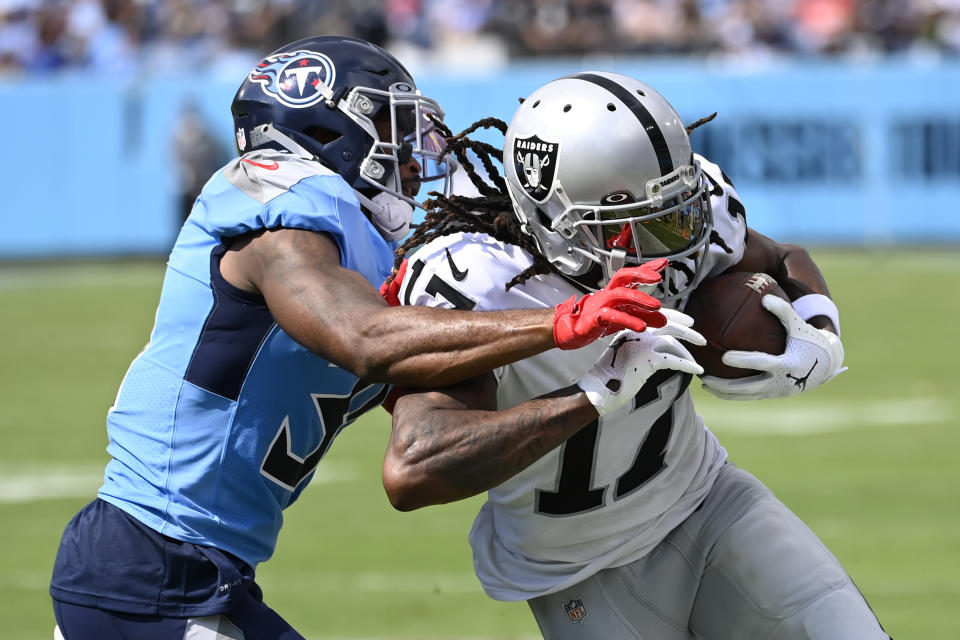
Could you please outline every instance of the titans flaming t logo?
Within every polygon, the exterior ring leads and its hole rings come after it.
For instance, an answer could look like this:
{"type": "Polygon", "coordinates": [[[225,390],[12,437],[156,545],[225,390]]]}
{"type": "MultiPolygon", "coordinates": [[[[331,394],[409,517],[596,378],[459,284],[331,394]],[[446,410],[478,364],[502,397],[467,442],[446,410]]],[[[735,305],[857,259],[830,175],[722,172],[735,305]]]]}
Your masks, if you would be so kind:
{"type": "Polygon", "coordinates": [[[332,89],[336,76],[335,66],[329,57],[321,53],[305,50],[299,50],[267,57],[250,73],[249,79],[260,84],[264,92],[286,106],[297,108],[309,107],[332,96],[332,89]]]}
{"type": "Polygon", "coordinates": [[[552,191],[558,156],[559,143],[551,142],[545,142],[535,135],[525,138],[517,138],[514,142],[514,160],[516,172],[522,186],[532,199],[538,202],[544,202],[552,191]]]}

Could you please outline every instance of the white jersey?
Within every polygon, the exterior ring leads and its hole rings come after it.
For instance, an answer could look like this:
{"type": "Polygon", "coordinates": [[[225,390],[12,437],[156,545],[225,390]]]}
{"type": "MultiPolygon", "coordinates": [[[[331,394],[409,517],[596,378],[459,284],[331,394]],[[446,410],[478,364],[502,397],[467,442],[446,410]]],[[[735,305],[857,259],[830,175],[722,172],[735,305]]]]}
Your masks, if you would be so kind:
{"type": "MultiPolygon", "coordinates": [[[[488,498],[476,518],[470,536],[476,572],[488,595],[498,600],[525,600],[564,589],[603,569],[630,563],[646,554],[695,510],[710,489],[727,454],[696,413],[688,389],[691,375],[666,370],[653,376],[629,405],[592,423],[523,471],[488,492],[488,498]]],[[[533,263],[527,252],[479,233],[457,233],[431,241],[412,257],[399,295],[403,304],[482,310],[552,307],[580,292],[567,280],[555,274],[539,275],[506,291],[504,284],[533,263]]],[[[533,398],[574,384],[595,362],[610,340],[601,340],[575,351],[552,350],[496,370],[498,409],[507,409],[533,398]]],[[[712,201],[716,241],[711,243],[699,279],[725,270],[742,259],[746,229],[742,205],[726,206],[735,193],[716,166],[700,158],[714,185],[712,201]]]]}

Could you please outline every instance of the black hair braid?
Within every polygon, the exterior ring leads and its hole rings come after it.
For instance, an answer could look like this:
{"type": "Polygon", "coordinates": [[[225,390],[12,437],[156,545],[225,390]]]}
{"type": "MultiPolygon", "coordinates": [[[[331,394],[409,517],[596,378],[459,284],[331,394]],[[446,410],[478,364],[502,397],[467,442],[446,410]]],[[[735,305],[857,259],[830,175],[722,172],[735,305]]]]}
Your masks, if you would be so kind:
{"type": "MultiPolygon", "coordinates": [[[[710,233],[708,243],[717,245],[722,248],[728,254],[732,253],[732,249],[727,245],[723,239],[714,228],[710,233]]],[[[686,126],[686,130],[688,134],[697,128],[713,120],[717,116],[717,111],[700,119],[686,126]]],[[[730,181],[724,173],[724,177],[729,183],[730,181]]]]}
{"type": "Polygon", "coordinates": [[[453,153],[459,163],[466,169],[468,177],[481,194],[485,196],[498,197],[507,193],[506,184],[493,161],[494,159],[502,164],[502,150],[494,146],[484,142],[471,139],[468,135],[479,129],[495,128],[505,135],[507,127],[505,122],[497,118],[489,117],[479,120],[457,135],[453,135],[445,124],[438,122],[438,128],[446,136],[448,150],[453,153]],[[487,174],[494,183],[494,187],[490,186],[477,172],[469,156],[467,151],[473,151],[481,162],[487,174]]]}
{"type": "Polygon", "coordinates": [[[707,116],[701,118],[685,127],[686,131],[688,135],[696,129],[701,126],[713,120],[717,115],[717,111],[707,116]]]}
{"type": "Polygon", "coordinates": [[[453,153],[481,195],[477,197],[457,195],[446,196],[436,192],[430,192],[431,199],[423,203],[427,213],[423,223],[418,225],[414,233],[395,251],[394,276],[407,252],[436,238],[460,232],[482,233],[527,251],[533,257],[533,264],[504,285],[506,290],[536,275],[556,272],[555,268],[540,252],[533,238],[522,231],[520,223],[514,214],[506,183],[493,159],[502,163],[502,150],[492,145],[469,138],[469,134],[479,129],[495,128],[505,135],[507,124],[496,118],[483,118],[455,136],[443,122],[436,121],[437,129],[446,137],[448,153],[453,153]],[[480,161],[492,185],[481,176],[468,155],[471,150],[480,161]]]}

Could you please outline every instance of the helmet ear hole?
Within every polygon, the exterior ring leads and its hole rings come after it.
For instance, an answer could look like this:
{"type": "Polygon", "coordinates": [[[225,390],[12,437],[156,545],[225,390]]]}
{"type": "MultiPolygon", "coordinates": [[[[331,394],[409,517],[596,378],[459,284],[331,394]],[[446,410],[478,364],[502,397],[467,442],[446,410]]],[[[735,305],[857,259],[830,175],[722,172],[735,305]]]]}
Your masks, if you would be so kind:
{"type": "Polygon", "coordinates": [[[552,222],[543,210],[539,207],[537,207],[536,212],[539,224],[545,228],[550,229],[552,226],[552,222]]]}
{"type": "Polygon", "coordinates": [[[322,145],[325,145],[335,141],[342,137],[341,133],[319,126],[309,126],[302,132],[322,145]]]}

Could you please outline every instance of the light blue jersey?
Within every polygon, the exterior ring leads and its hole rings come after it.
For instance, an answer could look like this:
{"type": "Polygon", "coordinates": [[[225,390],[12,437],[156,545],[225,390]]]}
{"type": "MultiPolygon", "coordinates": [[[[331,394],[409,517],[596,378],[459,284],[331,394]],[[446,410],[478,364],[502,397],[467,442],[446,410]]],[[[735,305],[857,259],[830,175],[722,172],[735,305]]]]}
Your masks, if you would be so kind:
{"type": "Polygon", "coordinates": [[[234,161],[212,177],[203,190],[170,255],[151,341],[130,366],[107,420],[111,459],[98,495],[160,533],[186,542],[219,548],[254,566],[272,555],[282,520],[282,510],[297,498],[338,432],[363,412],[379,404],[386,391],[383,385],[367,383],[300,346],[275,323],[262,297],[238,290],[223,279],[218,268],[224,239],[261,229],[292,228],[326,232],[339,246],[342,266],[360,273],[374,286],[379,285],[391,271],[394,245],[386,243],[360,210],[356,197],[346,182],[314,161],[270,151],[256,151],[234,161]]]}

